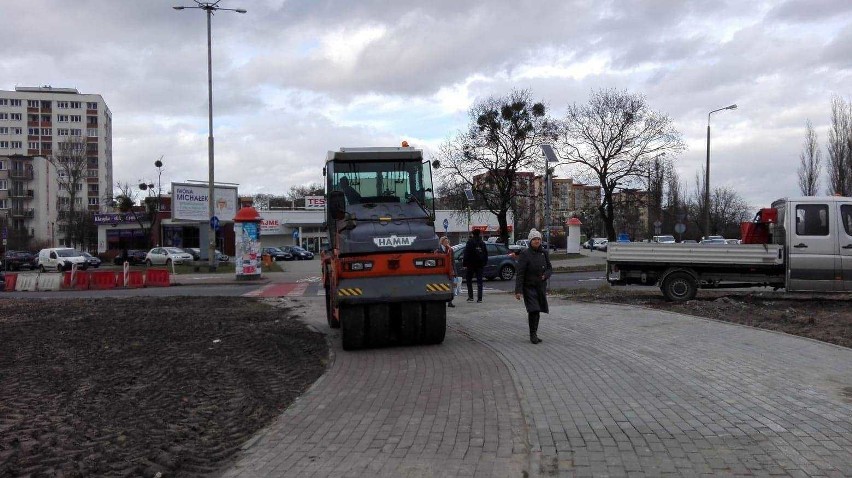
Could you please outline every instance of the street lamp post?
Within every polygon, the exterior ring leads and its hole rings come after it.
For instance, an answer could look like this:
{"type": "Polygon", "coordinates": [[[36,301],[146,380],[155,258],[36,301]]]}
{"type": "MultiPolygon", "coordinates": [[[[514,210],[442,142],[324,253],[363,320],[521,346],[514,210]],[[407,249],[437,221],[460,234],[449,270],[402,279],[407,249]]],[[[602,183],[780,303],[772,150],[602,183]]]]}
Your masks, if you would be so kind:
{"type": "Polygon", "coordinates": [[[710,154],[710,116],[716,112],[726,110],[732,110],[737,108],[736,103],[728,106],[708,112],[707,133],[706,162],[705,173],[705,190],[704,194],[705,220],[705,236],[710,236],[710,154]]]}
{"type": "Polygon", "coordinates": [[[207,21],[208,84],[208,128],[209,132],[208,141],[208,215],[209,225],[208,262],[210,271],[215,271],[217,264],[215,253],[216,232],[214,228],[214,148],[213,125],[212,62],[211,17],[215,11],[231,11],[239,13],[246,13],[246,9],[230,9],[217,6],[221,0],[213,2],[203,2],[195,0],[196,6],[174,6],[174,10],[193,9],[198,9],[206,11],[207,21]]]}

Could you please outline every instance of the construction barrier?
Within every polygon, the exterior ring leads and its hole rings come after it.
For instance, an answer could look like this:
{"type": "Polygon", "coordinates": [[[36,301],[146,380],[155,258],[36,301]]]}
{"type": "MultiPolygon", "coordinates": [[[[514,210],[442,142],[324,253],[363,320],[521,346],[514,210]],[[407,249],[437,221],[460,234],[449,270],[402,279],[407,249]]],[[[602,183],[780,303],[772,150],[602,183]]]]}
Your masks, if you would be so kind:
{"type": "Polygon", "coordinates": [[[150,287],[166,287],[170,286],[170,277],[168,269],[152,269],[148,268],[145,273],[145,286],[150,287]]]}
{"type": "Polygon", "coordinates": [[[37,289],[41,291],[59,291],[62,285],[63,274],[46,274],[37,274],[37,289]]]}
{"type": "Polygon", "coordinates": [[[90,276],[88,272],[82,271],[78,271],[75,273],[69,272],[63,272],[62,289],[68,289],[85,290],[89,289],[90,276]]]}
{"type": "Polygon", "coordinates": [[[93,271],[89,273],[89,289],[99,290],[108,289],[116,288],[116,274],[112,271],[93,271]]]}
{"type": "Polygon", "coordinates": [[[18,274],[12,273],[6,273],[4,277],[5,277],[5,286],[4,290],[7,292],[15,291],[15,288],[18,274]]]}
{"type": "Polygon", "coordinates": [[[15,286],[15,291],[36,291],[38,284],[38,278],[39,274],[19,274],[15,286]]]}
{"type": "Polygon", "coordinates": [[[141,271],[130,271],[121,275],[123,275],[121,282],[124,287],[131,288],[138,288],[145,287],[145,274],[141,271]]]}

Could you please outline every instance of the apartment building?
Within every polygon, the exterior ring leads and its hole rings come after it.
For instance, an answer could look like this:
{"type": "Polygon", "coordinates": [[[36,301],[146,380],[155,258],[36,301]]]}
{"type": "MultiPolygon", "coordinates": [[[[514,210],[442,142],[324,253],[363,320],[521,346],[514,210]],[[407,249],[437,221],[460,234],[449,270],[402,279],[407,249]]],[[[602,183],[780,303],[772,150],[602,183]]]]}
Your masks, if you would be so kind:
{"type": "Polygon", "coordinates": [[[67,187],[60,187],[59,179],[62,174],[48,159],[59,153],[69,140],[76,141],[85,156],[85,172],[78,184],[73,185],[76,191],[76,211],[103,212],[103,196],[112,190],[113,179],[112,144],[112,115],[102,96],[95,94],[81,94],[75,88],[35,87],[16,87],[14,91],[0,90],[0,225],[7,239],[6,248],[32,249],[46,245],[64,245],[68,244],[66,220],[62,213],[68,209],[70,198],[67,187]]]}

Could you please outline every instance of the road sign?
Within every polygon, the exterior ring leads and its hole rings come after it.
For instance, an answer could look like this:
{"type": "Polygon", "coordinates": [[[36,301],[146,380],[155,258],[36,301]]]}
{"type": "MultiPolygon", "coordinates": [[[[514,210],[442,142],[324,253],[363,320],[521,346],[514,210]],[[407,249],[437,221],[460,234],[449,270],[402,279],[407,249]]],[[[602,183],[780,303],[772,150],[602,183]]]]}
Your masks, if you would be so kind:
{"type": "Polygon", "coordinates": [[[443,221],[443,226],[446,233],[448,231],[449,223],[448,219],[445,218],[443,221]]]}
{"type": "Polygon", "coordinates": [[[215,231],[219,231],[220,225],[219,219],[217,216],[213,216],[210,220],[210,227],[215,231]]]}
{"type": "Polygon", "coordinates": [[[293,239],[298,239],[299,237],[299,232],[298,230],[294,230],[293,233],[293,239]]]}
{"type": "Polygon", "coordinates": [[[686,229],[686,225],[682,223],[676,223],[674,227],[675,232],[679,234],[683,234],[684,233],[686,229]]]}

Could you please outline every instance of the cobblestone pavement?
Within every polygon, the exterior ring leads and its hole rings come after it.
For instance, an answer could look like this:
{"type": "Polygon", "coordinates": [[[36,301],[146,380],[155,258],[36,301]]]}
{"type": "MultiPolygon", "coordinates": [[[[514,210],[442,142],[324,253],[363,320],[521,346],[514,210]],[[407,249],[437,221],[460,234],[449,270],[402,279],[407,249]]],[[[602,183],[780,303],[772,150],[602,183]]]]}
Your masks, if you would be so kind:
{"type": "MultiPolygon", "coordinates": [[[[529,344],[523,307],[507,294],[491,294],[482,305],[459,301],[449,315],[450,330],[444,345],[342,352],[337,331],[329,333],[335,356],[327,374],[274,424],[246,446],[242,458],[224,476],[852,476],[852,350],[797,337],[647,309],[601,304],[578,304],[551,298],[551,314],[543,315],[539,334],[543,344],[529,344]]],[[[290,299],[319,330],[328,332],[321,298],[290,299]]]]}

